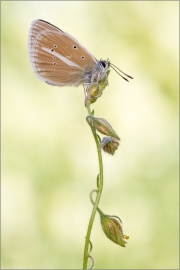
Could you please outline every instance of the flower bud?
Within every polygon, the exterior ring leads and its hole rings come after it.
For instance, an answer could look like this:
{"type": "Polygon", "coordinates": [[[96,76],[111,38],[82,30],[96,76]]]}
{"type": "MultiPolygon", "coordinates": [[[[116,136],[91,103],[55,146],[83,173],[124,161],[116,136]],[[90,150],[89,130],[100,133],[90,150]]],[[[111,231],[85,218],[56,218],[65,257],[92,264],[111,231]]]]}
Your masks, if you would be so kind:
{"type": "Polygon", "coordinates": [[[123,234],[123,230],[121,225],[120,222],[116,221],[118,220],[110,216],[106,215],[105,216],[102,212],[100,215],[102,228],[105,234],[110,240],[119,245],[123,247],[125,247],[127,243],[124,239],[129,239],[129,237],[123,234]]]}
{"type": "Polygon", "coordinates": [[[102,118],[98,118],[91,116],[87,116],[86,118],[87,122],[91,125],[91,122],[95,128],[96,129],[101,133],[108,136],[113,137],[119,140],[120,140],[119,136],[116,133],[111,126],[106,120],[102,118]]]}
{"type": "Polygon", "coordinates": [[[102,94],[102,89],[101,91],[99,87],[96,83],[92,85],[91,88],[88,89],[88,92],[86,98],[86,102],[89,100],[91,104],[95,102],[97,98],[99,98],[102,94]]]}
{"type": "Polygon", "coordinates": [[[104,151],[112,155],[114,155],[114,152],[118,149],[119,143],[117,139],[110,137],[104,137],[102,141],[101,142],[101,146],[104,151]]]}
{"type": "Polygon", "coordinates": [[[106,73],[105,79],[104,77],[103,79],[98,81],[98,83],[94,83],[87,91],[86,102],[87,104],[87,101],[91,101],[89,102],[91,103],[95,102],[97,98],[99,98],[102,94],[103,90],[105,89],[108,84],[108,79],[107,79],[110,72],[110,71],[109,69],[106,73]]]}

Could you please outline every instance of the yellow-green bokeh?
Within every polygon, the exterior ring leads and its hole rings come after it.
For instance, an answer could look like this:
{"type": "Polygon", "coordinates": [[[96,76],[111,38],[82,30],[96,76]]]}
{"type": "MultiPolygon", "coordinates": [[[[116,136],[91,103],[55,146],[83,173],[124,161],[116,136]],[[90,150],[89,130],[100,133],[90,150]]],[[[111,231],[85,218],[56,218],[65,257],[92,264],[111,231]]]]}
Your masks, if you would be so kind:
{"type": "Polygon", "coordinates": [[[2,63],[1,67],[2,129],[2,258],[1,268],[6,269],[77,269],[82,268],[83,251],[86,232],[92,206],[89,200],[89,192],[96,187],[96,178],[98,171],[97,155],[92,135],[86,121],[87,112],[84,106],[83,88],[64,87],[60,88],[47,85],[36,77],[32,69],[28,55],[28,33],[31,21],[38,18],[48,21],[71,34],[97,58],[108,59],[135,79],[127,83],[112,70],[109,76],[109,85],[99,100],[91,106],[95,109],[95,116],[107,119],[122,140],[119,148],[114,157],[103,154],[105,175],[103,196],[99,206],[104,213],[119,216],[123,222],[125,234],[130,236],[127,247],[123,248],[109,241],[103,234],[98,216],[96,216],[91,239],[93,246],[92,255],[95,260],[95,268],[106,269],[178,269],[178,150],[179,146],[178,135],[178,102],[179,50],[178,46],[179,34],[179,1],[173,1],[25,1],[1,1],[1,19],[2,63]]]}

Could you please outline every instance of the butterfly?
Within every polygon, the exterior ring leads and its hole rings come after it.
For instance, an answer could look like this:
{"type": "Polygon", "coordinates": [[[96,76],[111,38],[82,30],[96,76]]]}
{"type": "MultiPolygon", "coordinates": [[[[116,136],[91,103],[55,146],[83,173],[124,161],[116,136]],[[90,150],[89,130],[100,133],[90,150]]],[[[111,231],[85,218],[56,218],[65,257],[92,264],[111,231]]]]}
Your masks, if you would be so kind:
{"type": "Polygon", "coordinates": [[[29,32],[29,37],[28,44],[29,54],[32,66],[37,76],[48,84],[58,86],[78,86],[82,84],[86,87],[90,88],[94,84],[102,80],[107,76],[107,72],[111,67],[124,79],[128,81],[128,79],[121,75],[116,69],[117,69],[127,77],[132,79],[132,77],[126,74],[114,65],[108,60],[104,60],[100,59],[99,61],[84,47],[74,38],[70,35],[59,28],[50,23],[40,19],[39,19],[32,22],[29,32]]]}

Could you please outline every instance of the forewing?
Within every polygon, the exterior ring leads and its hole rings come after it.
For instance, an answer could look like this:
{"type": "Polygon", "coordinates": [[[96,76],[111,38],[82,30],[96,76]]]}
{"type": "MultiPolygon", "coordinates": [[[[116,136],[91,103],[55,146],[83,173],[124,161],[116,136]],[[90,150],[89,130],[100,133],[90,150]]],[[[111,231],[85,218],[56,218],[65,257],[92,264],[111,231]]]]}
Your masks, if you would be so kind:
{"type": "Polygon", "coordinates": [[[41,20],[37,20],[32,22],[29,35],[29,53],[33,68],[39,77],[46,82],[53,85],[57,85],[61,86],[68,85],[72,85],[76,86],[82,83],[86,83],[85,78],[87,73],[92,72],[97,61],[80,43],[68,34],[56,27],[47,22],[41,20]]]}

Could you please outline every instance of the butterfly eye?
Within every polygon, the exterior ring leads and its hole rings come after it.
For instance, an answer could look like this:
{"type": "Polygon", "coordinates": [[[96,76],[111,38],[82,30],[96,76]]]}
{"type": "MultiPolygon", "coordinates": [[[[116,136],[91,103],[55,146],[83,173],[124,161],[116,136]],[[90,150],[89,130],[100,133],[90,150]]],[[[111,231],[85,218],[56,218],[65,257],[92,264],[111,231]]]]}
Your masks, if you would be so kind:
{"type": "Polygon", "coordinates": [[[101,64],[105,69],[106,67],[106,62],[101,62],[101,64]]]}

